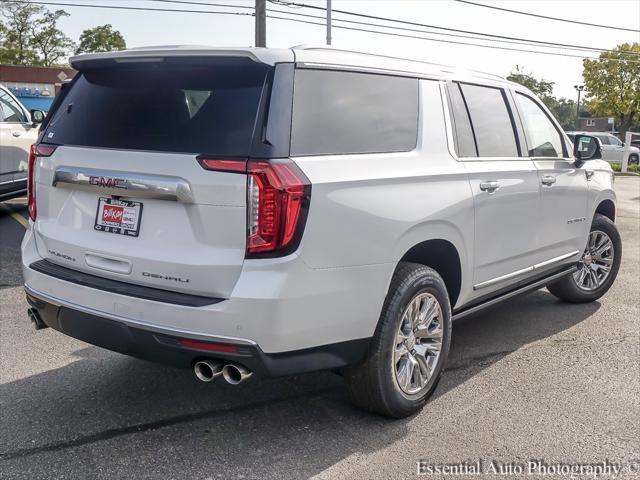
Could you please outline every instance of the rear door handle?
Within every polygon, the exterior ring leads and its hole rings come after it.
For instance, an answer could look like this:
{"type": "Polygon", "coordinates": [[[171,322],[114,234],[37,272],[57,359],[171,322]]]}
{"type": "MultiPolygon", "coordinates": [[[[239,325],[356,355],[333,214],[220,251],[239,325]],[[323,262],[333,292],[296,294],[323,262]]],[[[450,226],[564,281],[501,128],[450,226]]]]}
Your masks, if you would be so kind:
{"type": "Polygon", "coordinates": [[[12,134],[13,137],[20,137],[22,134],[22,132],[18,131],[13,131],[12,134]]]}
{"type": "Polygon", "coordinates": [[[556,183],[556,177],[551,175],[544,175],[541,180],[542,184],[547,185],[545,186],[550,186],[556,183]]]}
{"type": "Polygon", "coordinates": [[[496,191],[500,186],[499,182],[497,181],[485,181],[480,183],[480,189],[489,193],[492,193],[496,191]]]}

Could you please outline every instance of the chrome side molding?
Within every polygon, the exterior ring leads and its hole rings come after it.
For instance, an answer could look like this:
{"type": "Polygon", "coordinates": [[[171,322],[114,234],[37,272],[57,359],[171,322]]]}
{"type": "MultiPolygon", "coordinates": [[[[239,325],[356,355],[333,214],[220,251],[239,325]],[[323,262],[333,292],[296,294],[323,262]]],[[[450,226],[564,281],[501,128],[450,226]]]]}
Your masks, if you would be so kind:
{"type": "Polygon", "coordinates": [[[572,265],[567,268],[559,272],[536,281],[533,283],[524,285],[504,294],[494,297],[469,308],[461,307],[463,308],[454,311],[452,316],[454,321],[480,311],[484,309],[521,294],[536,290],[555,280],[559,279],[578,270],[576,265],[572,265]]]}
{"type": "Polygon", "coordinates": [[[506,274],[480,283],[473,286],[473,290],[477,290],[500,283],[512,278],[516,277],[542,269],[553,266],[581,253],[577,250],[572,252],[559,256],[523,269],[506,274]]]}
{"type": "Polygon", "coordinates": [[[184,203],[194,203],[193,194],[189,182],[182,178],[169,176],[114,171],[72,167],[57,167],[54,173],[52,185],[57,186],[85,190],[97,190],[105,194],[117,196],[152,198],[161,200],[178,201],[184,203]]]}

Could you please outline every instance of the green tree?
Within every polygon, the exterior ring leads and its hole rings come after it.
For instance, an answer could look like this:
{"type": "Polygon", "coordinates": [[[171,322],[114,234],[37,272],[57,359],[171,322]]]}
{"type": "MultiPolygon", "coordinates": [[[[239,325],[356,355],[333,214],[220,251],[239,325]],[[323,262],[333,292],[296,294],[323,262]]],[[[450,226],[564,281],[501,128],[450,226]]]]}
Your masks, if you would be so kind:
{"type": "Polygon", "coordinates": [[[126,43],[124,38],[120,32],[112,28],[112,25],[106,24],[107,25],[98,26],[94,28],[84,30],[80,37],[79,45],[75,52],[77,54],[84,53],[107,52],[115,50],[121,50],[126,49],[126,43]]]}
{"type": "Polygon", "coordinates": [[[626,43],[617,46],[614,51],[601,53],[597,60],[583,60],[583,75],[587,91],[588,109],[598,116],[612,116],[616,118],[622,137],[640,117],[640,42],[631,44],[626,43]]]}
{"type": "Polygon", "coordinates": [[[0,4],[0,15],[3,19],[0,40],[0,57],[3,63],[19,65],[29,65],[37,62],[37,56],[31,45],[32,32],[31,25],[33,19],[45,10],[42,6],[27,3],[9,2],[4,2],[0,4]]]}
{"type": "Polygon", "coordinates": [[[568,130],[574,128],[576,121],[576,102],[566,98],[557,98],[553,96],[553,88],[554,82],[550,82],[543,79],[537,79],[531,73],[527,73],[522,66],[516,66],[515,71],[508,75],[506,79],[520,84],[526,87],[539,97],[559,122],[563,129],[568,130]]]}
{"type": "Polygon", "coordinates": [[[69,16],[69,14],[63,10],[58,10],[54,12],[47,11],[43,12],[42,16],[34,21],[32,27],[32,35],[31,44],[36,51],[39,57],[39,64],[45,66],[52,66],[58,64],[59,60],[67,56],[68,52],[72,50],[75,45],[72,40],[63,33],[57,26],[58,20],[63,17],[69,16]]]}
{"type": "Polygon", "coordinates": [[[64,58],[74,45],[70,38],[65,35],[57,26],[58,19],[69,15],[63,9],[52,12],[42,6],[23,1],[18,2],[10,1],[3,1],[0,5],[0,17],[2,21],[0,28],[0,62],[18,65],[39,65],[50,66],[56,64],[60,59],[64,58]]]}
{"type": "Polygon", "coordinates": [[[505,78],[510,81],[520,84],[528,88],[535,94],[542,99],[552,95],[554,82],[548,82],[543,79],[537,80],[531,73],[527,73],[522,66],[516,65],[515,70],[505,78]]]}

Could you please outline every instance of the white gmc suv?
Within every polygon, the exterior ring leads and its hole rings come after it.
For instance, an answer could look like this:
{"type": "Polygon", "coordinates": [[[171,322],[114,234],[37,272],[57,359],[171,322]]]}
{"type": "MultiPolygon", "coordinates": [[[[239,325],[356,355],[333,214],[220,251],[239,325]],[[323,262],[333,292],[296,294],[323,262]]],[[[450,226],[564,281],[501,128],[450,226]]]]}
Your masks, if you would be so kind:
{"type": "Polygon", "coordinates": [[[162,47],[76,56],[70,62],[80,73],[53,105],[29,160],[29,209],[31,221],[22,245],[25,288],[36,328],[51,327],[73,337],[118,352],[193,369],[201,381],[219,377],[236,384],[252,375],[277,376],[327,369],[341,371],[353,402],[369,410],[397,418],[409,415],[422,407],[442,376],[451,342],[453,321],[520,293],[544,287],[566,302],[590,302],[602,296],[613,284],[621,261],[621,239],[616,229],[612,171],[593,136],[578,135],[573,146],[543,104],[526,88],[491,75],[406,60],[324,48],[262,49],[225,49],[194,47],[162,47]]]}

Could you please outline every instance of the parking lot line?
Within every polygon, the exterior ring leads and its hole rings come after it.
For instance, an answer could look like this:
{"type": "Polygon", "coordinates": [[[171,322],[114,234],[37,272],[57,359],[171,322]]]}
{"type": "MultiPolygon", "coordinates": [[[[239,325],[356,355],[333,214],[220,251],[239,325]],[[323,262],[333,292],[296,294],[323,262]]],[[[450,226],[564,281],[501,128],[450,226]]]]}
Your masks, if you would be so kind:
{"type": "Polygon", "coordinates": [[[29,223],[27,219],[23,216],[17,212],[13,211],[11,208],[6,206],[2,204],[0,204],[0,209],[6,212],[26,229],[29,227],[29,223]]]}

